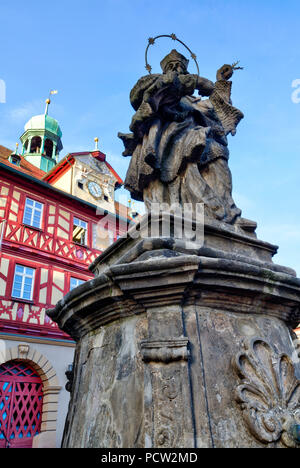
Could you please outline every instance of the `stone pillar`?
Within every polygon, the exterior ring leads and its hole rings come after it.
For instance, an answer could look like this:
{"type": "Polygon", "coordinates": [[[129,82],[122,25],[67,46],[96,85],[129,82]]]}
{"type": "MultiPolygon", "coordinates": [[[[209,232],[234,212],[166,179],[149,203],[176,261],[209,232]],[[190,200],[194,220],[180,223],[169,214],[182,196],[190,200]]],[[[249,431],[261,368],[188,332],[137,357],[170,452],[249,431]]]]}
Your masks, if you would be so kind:
{"type": "Polygon", "coordinates": [[[47,136],[43,135],[41,137],[41,152],[42,156],[44,152],[44,149],[46,137],[47,136]]]}
{"type": "MultiPolygon", "coordinates": [[[[96,278],[70,292],[48,315],[77,341],[71,398],[63,442],[63,447],[153,447],[157,448],[226,447],[300,447],[299,429],[300,365],[290,330],[300,322],[300,281],[291,269],[275,265],[271,260],[277,248],[240,229],[212,221],[205,222],[203,244],[172,238],[149,238],[146,233],[152,218],[146,216],[140,228],[140,236],[121,238],[105,251],[91,266],[96,278]]],[[[165,219],[162,213],[159,224],[165,219]]]]}

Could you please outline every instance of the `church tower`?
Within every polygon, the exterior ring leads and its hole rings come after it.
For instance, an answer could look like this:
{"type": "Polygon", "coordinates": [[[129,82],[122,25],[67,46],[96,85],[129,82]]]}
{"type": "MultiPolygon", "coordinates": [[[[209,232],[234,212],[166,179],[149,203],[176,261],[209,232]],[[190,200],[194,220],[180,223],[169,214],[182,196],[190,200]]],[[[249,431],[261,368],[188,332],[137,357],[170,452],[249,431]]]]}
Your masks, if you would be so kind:
{"type": "Polygon", "coordinates": [[[47,98],[45,113],[41,115],[34,116],[25,125],[25,131],[21,137],[22,147],[22,156],[29,162],[40,169],[46,172],[50,171],[57,163],[59,154],[63,147],[61,140],[62,132],[58,123],[56,120],[48,115],[48,109],[51,101],[47,98]]]}

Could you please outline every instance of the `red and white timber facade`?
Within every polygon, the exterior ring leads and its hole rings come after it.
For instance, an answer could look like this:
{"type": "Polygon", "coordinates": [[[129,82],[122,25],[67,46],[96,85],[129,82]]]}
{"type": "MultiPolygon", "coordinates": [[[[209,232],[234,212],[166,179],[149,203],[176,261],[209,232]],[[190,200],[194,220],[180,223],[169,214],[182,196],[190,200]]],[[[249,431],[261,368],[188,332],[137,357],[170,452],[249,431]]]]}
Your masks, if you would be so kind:
{"type": "MultiPolygon", "coordinates": [[[[70,291],[70,277],[85,281],[92,279],[93,275],[89,272],[88,267],[102,251],[93,247],[93,234],[101,218],[97,213],[97,206],[93,206],[85,201],[65,193],[40,180],[22,173],[10,165],[1,163],[0,158],[0,217],[2,241],[1,250],[0,293],[0,332],[27,335],[40,336],[58,339],[69,339],[45,314],[45,310],[52,307],[70,291]],[[18,301],[12,295],[13,279],[16,265],[20,264],[35,269],[35,274],[32,299],[28,301],[23,299],[18,301]],[[43,209],[41,228],[36,228],[23,223],[26,198],[42,203],[43,209]],[[74,221],[74,217],[84,221],[87,225],[87,241],[85,246],[72,241],[74,221]]],[[[120,221],[116,214],[116,232],[114,232],[114,240],[124,233],[125,220],[120,221]]]]}

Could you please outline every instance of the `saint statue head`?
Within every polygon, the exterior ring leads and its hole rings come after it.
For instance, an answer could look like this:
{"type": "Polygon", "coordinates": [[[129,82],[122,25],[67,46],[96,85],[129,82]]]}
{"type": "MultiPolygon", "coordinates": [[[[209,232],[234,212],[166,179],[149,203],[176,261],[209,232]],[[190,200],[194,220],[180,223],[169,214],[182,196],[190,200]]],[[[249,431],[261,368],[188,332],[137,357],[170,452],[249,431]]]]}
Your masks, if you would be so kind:
{"type": "Polygon", "coordinates": [[[170,71],[174,71],[179,73],[180,74],[186,74],[189,61],[189,60],[185,58],[182,54],[178,53],[174,48],[161,62],[160,64],[164,74],[170,71]]]}

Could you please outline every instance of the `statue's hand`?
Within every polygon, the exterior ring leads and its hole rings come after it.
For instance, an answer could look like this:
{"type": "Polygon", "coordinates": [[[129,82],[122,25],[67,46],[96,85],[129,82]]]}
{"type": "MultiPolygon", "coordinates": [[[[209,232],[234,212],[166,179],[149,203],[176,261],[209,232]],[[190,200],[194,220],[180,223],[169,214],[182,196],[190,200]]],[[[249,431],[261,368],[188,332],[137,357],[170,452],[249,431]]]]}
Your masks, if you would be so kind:
{"type": "Polygon", "coordinates": [[[217,71],[217,81],[224,80],[228,81],[233,75],[234,69],[235,68],[231,65],[225,64],[217,71]]]}
{"type": "Polygon", "coordinates": [[[164,84],[173,84],[176,79],[178,75],[176,72],[172,71],[168,71],[167,73],[161,75],[160,82],[164,84]]]}

